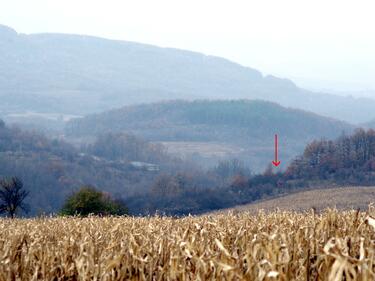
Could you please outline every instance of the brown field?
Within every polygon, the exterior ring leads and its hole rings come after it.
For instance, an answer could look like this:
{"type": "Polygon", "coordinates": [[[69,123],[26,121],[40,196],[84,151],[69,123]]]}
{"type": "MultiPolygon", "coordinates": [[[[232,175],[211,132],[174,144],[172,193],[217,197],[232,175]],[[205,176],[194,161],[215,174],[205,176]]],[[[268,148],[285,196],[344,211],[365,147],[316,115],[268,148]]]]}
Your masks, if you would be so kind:
{"type": "Polygon", "coordinates": [[[317,189],[298,192],[272,199],[264,200],[234,208],[239,211],[243,211],[256,212],[261,209],[268,211],[274,211],[277,209],[299,211],[309,210],[313,208],[319,211],[328,208],[335,208],[339,210],[344,210],[357,209],[366,210],[369,204],[375,202],[375,187],[341,187],[339,188],[335,188],[317,189]]]}
{"type": "Polygon", "coordinates": [[[259,213],[255,215],[246,212],[209,215],[177,219],[165,217],[135,218],[56,218],[0,220],[0,280],[183,280],[357,280],[375,280],[375,270],[374,221],[365,213],[353,211],[342,211],[330,210],[318,214],[311,211],[304,213],[289,212],[259,213]]]}
{"type": "Polygon", "coordinates": [[[190,142],[178,141],[174,142],[170,141],[171,142],[159,142],[164,146],[165,146],[168,152],[169,153],[177,155],[184,157],[195,154],[199,154],[204,157],[222,157],[226,156],[240,153],[244,151],[244,149],[240,147],[232,145],[222,143],[208,142],[190,142]]]}

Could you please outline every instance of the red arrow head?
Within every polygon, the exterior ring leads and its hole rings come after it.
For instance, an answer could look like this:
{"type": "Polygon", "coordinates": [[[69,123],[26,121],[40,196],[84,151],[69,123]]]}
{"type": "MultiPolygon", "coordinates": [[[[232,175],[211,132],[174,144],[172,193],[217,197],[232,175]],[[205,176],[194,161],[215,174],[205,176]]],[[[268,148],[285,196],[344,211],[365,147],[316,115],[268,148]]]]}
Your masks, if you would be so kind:
{"type": "Polygon", "coordinates": [[[279,166],[281,162],[279,161],[272,161],[272,164],[277,167],[278,166],[279,166]]]}

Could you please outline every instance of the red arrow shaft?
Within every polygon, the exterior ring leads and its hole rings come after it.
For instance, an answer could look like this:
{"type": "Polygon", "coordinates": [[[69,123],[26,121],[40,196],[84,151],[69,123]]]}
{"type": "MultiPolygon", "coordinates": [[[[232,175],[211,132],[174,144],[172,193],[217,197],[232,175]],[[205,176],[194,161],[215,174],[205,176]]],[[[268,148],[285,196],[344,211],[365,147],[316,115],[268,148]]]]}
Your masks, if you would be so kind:
{"type": "Polygon", "coordinates": [[[279,135],[275,134],[275,162],[279,161],[278,160],[278,136],[279,135]]]}

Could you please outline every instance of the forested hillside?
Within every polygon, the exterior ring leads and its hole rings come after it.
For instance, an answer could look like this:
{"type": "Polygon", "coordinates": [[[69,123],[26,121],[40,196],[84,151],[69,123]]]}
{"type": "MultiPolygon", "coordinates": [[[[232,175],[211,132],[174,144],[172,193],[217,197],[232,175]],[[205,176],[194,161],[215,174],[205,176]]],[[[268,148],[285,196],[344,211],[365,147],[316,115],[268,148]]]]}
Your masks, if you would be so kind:
{"type": "Polygon", "coordinates": [[[181,100],[167,102],[129,106],[98,114],[90,115],[84,118],[73,119],[66,127],[66,134],[74,136],[83,136],[98,135],[108,132],[118,132],[131,131],[154,140],[213,140],[221,140],[237,142],[245,142],[249,140],[238,138],[240,135],[257,138],[263,138],[269,133],[277,132],[290,138],[299,138],[323,136],[331,137],[353,128],[349,124],[333,119],[327,118],[305,111],[287,108],[268,102],[256,100],[204,101],[199,100],[190,102],[181,100]],[[242,132],[235,132],[239,127],[242,132]],[[206,130],[209,126],[210,130],[206,130]]]}
{"type": "MultiPolygon", "coordinates": [[[[181,214],[225,208],[244,204],[261,199],[268,198],[310,188],[325,188],[341,186],[375,186],[375,131],[371,130],[367,131],[360,129],[351,135],[344,135],[334,140],[326,140],[314,141],[307,146],[303,154],[295,159],[285,172],[277,172],[271,166],[261,174],[251,175],[240,169],[235,169],[219,187],[202,190],[198,190],[191,186],[187,178],[180,181],[175,177],[170,177],[159,182],[154,187],[162,193],[151,193],[144,197],[140,196],[129,201],[130,206],[135,210],[145,205],[144,201],[153,202],[146,207],[147,213],[153,205],[151,211],[162,210],[169,214],[181,214]]],[[[219,166],[212,172],[224,175],[219,166]]],[[[337,200],[341,205],[345,205],[345,200],[337,200]]],[[[290,208],[293,208],[293,201],[289,201],[290,208]]],[[[141,212],[142,208],[137,210],[141,212]]]]}
{"type": "Polygon", "coordinates": [[[181,215],[206,212],[248,203],[257,200],[309,187],[325,187],[339,185],[375,185],[375,131],[357,130],[353,135],[343,135],[335,140],[317,140],[310,143],[301,156],[295,158],[284,172],[269,167],[262,173],[255,174],[241,161],[233,159],[219,162],[213,168],[206,170],[193,163],[188,163],[172,157],[166,153],[163,147],[124,133],[110,133],[101,135],[91,144],[76,148],[60,140],[52,140],[34,132],[30,132],[8,127],[0,121],[0,177],[18,176],[24,183],[25,187],[31,193],[28,202],[31,207],[31,214],[56,212],[61,206],[64,199],[80,186],[93,186],[125,201],[132,214],[152,214],[159,212],[174,215],[181,215]]]}
{"type": "Polygon", "coordinates": [[[327,140],[314,141],[307,146],[303,154],[295,159],[288,168],[286,172],[287,177],[293,179],[302,179],[306,181],[323,180],[346,183],[372,185],[375,181],[375,131],[359,129],[355,134],[347,136],[342,136],[335,141],[327,140]]]}
{"type": "MultiPolygon", "coordinates": [[[[185,145],[197,143],[206,145],[200,150],[195,151],[198,155],[211,144],[218,144],[229,145],[233,148],[231,153],[227,153],[226,158],[239,158],[249,164],[254,171],[262,171],[270,161],[273,156],[273,138],[275,133],[280,134],[281,157],[285,164],[295,156],[303,151],[304,146],[311,140],[323,137],[334,138],[345,132],[349,132],[354,128],[347,123],[324,117],[304,111],[282,107],[273,103],[255,100],[235,100],[229,101],[217,100],[215,101],[177,101],[129,106],[99,114],[91,115],[81,119],[75,119],[68,123],[66,130],[67,135],[73,137],[81,137],[94,136],[110,132],[121,132],[130,133],[154,142],[162,142],[167,148],[181,142],[185,145]]],[[[224,156],[213,156],[214,163],[224,156]]],[[[204,165],[204,159],[200,162],[204,165]]]]}
{"type": "Polygon", "coordinates": [[[103,136],[91,145],[78,149],[60,140],[51,140],[35,132],[29,132],[14,128],[8,128],[0,119],[0,177],[16,176],[21,178],[30,194],[29,202],[31,206],[31,215],[40,212],[54,212],[58,210],[66,196],[83,185],[93,185],[118,197],[125,198],[148,189],[158,174],[189,170],[189,166],[185,163],[170,157],[164,152],[161,146],[150,144],[133,136],[119,134],[107,136],[103,136]],[[151,163],[154,170],[149,169],[151,163]]]}
{"type": "Polygon", "coordinates": [[[312,92],[298,88],[292,81],[271,76],[264,76],[257,70],[243,66],[225,59],[193,52],[123,41],[118,41],[86,36],[59,34],[19,34],[11,28],[0,25],[0,115],[15,120],[25,114],[30,117],[31,112],[38,112],[36,122],[44,125],[42,116],[45,122],[55,118],[54,114],[73,115],[82,115],[111,109],[115,107],[144,102],[152,102],[170,99],[236,99],[241,98],[266,100],[276,102],[284,106],[289,106],[352,122],[365,122],[375,117],[375,101],[371,99],[359,99],[312,92]]]}

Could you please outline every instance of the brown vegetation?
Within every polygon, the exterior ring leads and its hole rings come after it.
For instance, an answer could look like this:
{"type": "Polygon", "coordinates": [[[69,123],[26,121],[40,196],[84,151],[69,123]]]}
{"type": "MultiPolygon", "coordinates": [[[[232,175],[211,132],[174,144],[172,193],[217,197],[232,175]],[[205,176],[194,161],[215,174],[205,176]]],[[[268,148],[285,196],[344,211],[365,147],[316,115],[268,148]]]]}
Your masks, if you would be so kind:
{"type": "Polygon", "coordinates": [[[232,214],[222,214],[176,219],[168,217],[128,218],[52,218],[16,220],[0,219],[0,251],[1,255],[0,270],[0,280],[374,280],[375,254],[373,240],[374,236],[373,221],[367,214],[354,211],[339,212],[333,209],[320,214],[311,211],[307,213],[277,212],[269,214],[261,213],[254,215],[248,213],[232,214]]]}
{"type": "Polygon", "coordinates": [[[277,209],[284,211],[305,211],[313,208],[318,211],[328,208],[336,208],[339,210],[343,210],[358,209],[365,210],[369,204],[375,202],[375,187],[339,187],[337,188],[327,188],[307,190],[266,200],[262,200],[249,204],[236,207],[235,210],[242,211],[257,212],[261,209],[265,211],[274,211],[277,209]]]}

